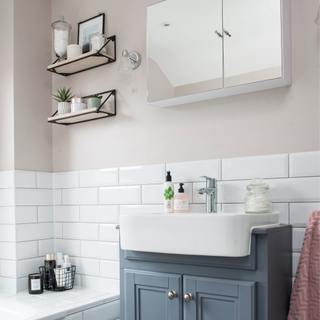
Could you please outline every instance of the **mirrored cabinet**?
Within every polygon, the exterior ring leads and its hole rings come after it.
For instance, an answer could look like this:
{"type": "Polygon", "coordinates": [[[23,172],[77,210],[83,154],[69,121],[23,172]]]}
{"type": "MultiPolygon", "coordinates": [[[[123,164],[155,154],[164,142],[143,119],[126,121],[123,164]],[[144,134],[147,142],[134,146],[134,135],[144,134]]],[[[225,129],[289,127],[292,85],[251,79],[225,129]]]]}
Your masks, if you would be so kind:
{"type": "Polygon", "coordinates": [[[291,85],[290,1],[291,0],[166,0],[147,7],[147,45],[148,67],[148,103],[160,107],[165,107],[250,92],[291,85]]]}

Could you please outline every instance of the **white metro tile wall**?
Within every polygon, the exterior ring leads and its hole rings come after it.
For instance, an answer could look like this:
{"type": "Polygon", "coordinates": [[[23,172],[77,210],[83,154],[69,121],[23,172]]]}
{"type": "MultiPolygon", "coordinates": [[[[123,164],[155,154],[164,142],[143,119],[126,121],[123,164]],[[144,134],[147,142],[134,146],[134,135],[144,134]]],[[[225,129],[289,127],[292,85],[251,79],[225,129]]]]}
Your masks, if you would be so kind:
{"type": "Polygon", "coordinates": [[[37,188],[48,189],[53,189],[53,173],[43,172],[37,172],[37,188]]]}
{"type": "Polygon", "coordinates": [[[205,180],[200,176],[208,176],[220,180],[221,178],[221,162],[220,158],[215,160],[209,160],[186,162],[174,163],[170,163],[166,164],[166,171],[170,171],[172,178],[173,182],[189,182],[200,181],[205,180]]]}
{"type": "Polygon", "coordinates": [[[109,186],[118,185],[118,168],[107,168],[109,169],[92,170],[88,170],[80,171],[80,187],[90,187],[109,186]]]}
{"type": "Polygon", "coordinates": [[[62,204],[65,205],[83,205],[98,204],[98,188],[78,188],[76,189],[62,189],[62,204]]]}
{"type": "Polygon", "coordinates": [[[14,207],[0,207],[0,224],[14,224],[15,222],[15,212],[14,207]]]}
{"type": "Polygon", "coordinates": [[[102,204],[140,204],[141,202],[141,187],[139,186],[122,186],[120,187],[105,187],[99,188],[99,203],[102,204]]]}
{"type": "Polygon", "coordinates": [[[252,157],[248,157],[225,159],[222,160],[222,180],[228,180],[251,179],[254,177],[273,178],[281,178],[288,177],[288,154],[277,154],[279,155],[258,156],[252,157]]]}
{"type": "Polygon", "coordinates": [[[36,188],[37,186],[37,179],[36,172],[16,170],[15,173],[15,187],[28,188],[36,188]]]}
{"type": "Polygon", "coordinates": [[[163,197],[164,192],[164,188],[162,183],[161,185],[143,185],[142,188],[142,203],[145,204],[161,204],[163,203],[164,195],[163,197]]]}
{"type": "Polygon", "coordinates": [[[53,176],[53,185],[54,189],[70,188],[74,188],[79,187],[79,173],[78,171],[74,171],[72,172],[64,172],[54,173],[53,176]]]}
{"type": "Polygon", "coordinates": [[[0,189],[0,207],[3,206],[14,206],[14,189],[0,189]]]}
{"type": "Polygon", "coordinates": [[[158,165],[135,166],[131,167],[123,167],[119,168],[119,184],[122,185],[143,184],[162,183],[165,181],[165,166],[163,163],[158,165]]]}
{"type": "Polygon", "coordinates": [[[293,153],[289,155],[289,159],[290,177],[298,177],[315,176],[319,176],[320,174],[320,151],[315,151],[315,152],[293,153]]]}
{"type": "Polygon", "coordinates": [[[0,171],[0,189],[10,188],[14,188],[14,171],[12,170],[8,170],[10,171],[0,171]]]}
{"type": "Polygon", "coordinates": [[[112,223],[118,223],[119,221],[119,206],[117,205],[100,205],[96,206],[81,206],[80,209],[80,222],[91,222],[112,223]]]}
{"type": "Polygon", "coordinates": [[[53,205],[53,195],[52,190],[44,189],[17,189],[15,190],[16,198],[16,205],[53,205]]]}
{"type": "Polygon", "coordinates": [[[56,206],[54,209],[54,219],[55,221],[64,222],[79,222],[80,220],[80,210],[79,206],[56,206]]]}
{"type": "Polygon", "coordinates": [[[310,213],[315,210],[319,210],[320,208],[320,202],[316,202],[318,203],[291,203],[290,206],[290,224],[291,224],[296,227],[306,227],[309,217],[310,213]]]}

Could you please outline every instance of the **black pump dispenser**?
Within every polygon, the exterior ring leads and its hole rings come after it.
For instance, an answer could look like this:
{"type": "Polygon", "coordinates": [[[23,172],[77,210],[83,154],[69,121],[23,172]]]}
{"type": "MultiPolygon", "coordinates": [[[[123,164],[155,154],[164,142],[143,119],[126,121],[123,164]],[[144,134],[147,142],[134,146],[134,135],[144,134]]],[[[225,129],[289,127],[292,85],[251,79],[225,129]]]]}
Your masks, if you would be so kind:
{"type": "Polygon", "coordinates": [[[180,183],[180,188],[178,190],[179,193],[184,193],[184,188],[183,187],[184,183],[180,183]]]}
{"type": "Polygon", "coordinates": [[[170,171],[167,171],[166,182],[171,182],[172,180],[172,178],[170,174],[170,171]]]}

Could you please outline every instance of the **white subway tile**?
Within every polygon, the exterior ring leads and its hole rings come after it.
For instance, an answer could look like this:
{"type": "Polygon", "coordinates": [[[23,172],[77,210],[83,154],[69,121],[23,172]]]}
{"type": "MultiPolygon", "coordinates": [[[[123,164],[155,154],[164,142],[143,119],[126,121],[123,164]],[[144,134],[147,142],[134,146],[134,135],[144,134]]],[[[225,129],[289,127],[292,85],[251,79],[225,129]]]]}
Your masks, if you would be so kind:
{"type": "Polygon", "coordinates": [[[76,188],[79,187],[79,172],[77,171],[73,171],[71,172],[64,172],[54,173],[53,176],[53,183],[54,189],[72,188],[76,188]]]}
{"type": "Polygon", "coordinates": [[[16,250],[15,243],[13,242],[0,242],[0,259],[4,259],[15,260],[16,258],[16,250]]]}
{"type": "MultiPolygon", "coordinates": [[[[193,184],[191,183],[184,183],[183,188],[184,188],[184,192],[188,197],[189,203],[192,203],[193,201],[193,184]]],[[[179,183],[175,183],[174,186],[174,195],[176,195],[178,194],[178,190],[180,187],[179,183]]],[[[163,199],[162,201],[164,201],[163,199]]]]}
{"type": "Polygon", "coordinates": [[[117,243],[104,242],[88,241],[81,241],[81,256],[84,257],[101,259],[112,260],[119,260],[119,244],[117,243]]]}
{"type": "Polygon", "coordinates": [[[15,170],[15,186],[18,188],[36,188],[37,186],[36,172],[15,170]]]}
{"type": "Polygon", "coordinates": [[[16,293],[17,280],[12,278],[2,277],[0,277],[0,286],[1,290],[13,293],[16,293]]]}
{"type": "Polygon", "coordinates": [[[189,204],[189,211],[187,212],[192,213],[206,213],[206,205],[204,204],[189,204]]]}
{"type": "Polygon", "coordinates": [[[7,224],[14,224],[15,222],[15,212],[14,207],[0,207],[0,223],[7,224]]]}
{"type": "Polygon", "coordinates": [[[315,202],[317,203],[291,203],[290,206],[290,224],[297,227],[306,227],[308,222],[310,213],[314,211],[315,210],[320,210],[320,202],[315,202]]]}
{"type": "Polygon", "coordinates": [[[70,257],[70,262],[74,265],[76,265],[76,270],[78,274],[88,275],[95,276],[99,276],[99,260],[95,259],[80,258],[70,257]]]}
{"type": "Polygon", "coordinates": [[[12,170],[8,170],[10,171],[0,171],[0,189],[5,188],[14,188],[14,171],[12,170]]]}
{"type": "Polygon", "coordinates": [[[106,277],[108,278],[119,279],[120,275],[119,277],[120,269],[119,262],[117,261],[100,260],[100,277],[106,277]]]}
{"type": "Polygon", "coordinates": [[[81,188],[77,189],[63,189],[62,192],[62,204],[65,205],[85,205],[98,204],[98,188],[81,188]]]}
{"type": "Polygon", "coordinates": [[[16,276],[16,263],[15,261],[7,260],[0,260],[0,277],[6,277],[15,278],[16,276]]]}
{"type": "Polygon", "coordinates": [[[19,294],[19,292],[28,290],[28,277],[23,277],[18,279],[17,280],[17,291],[19,294]]]}
{"type": "Polygon", "coordinates": [[[159,204],[163,203],[164,199],[164,190],[163,185],[143,185],[142,188],[142,203],[145,204],[159,204]]]}
{"type": "Polygon", "coordinates": [[[94,240],[98,240],[98,224],[86,223],[63,223],[63,238],[66,239],[77,239],[94,240]]]}
{"type": "Polygon", "coordinates": [[[35,206],[17,206],[16,209],[16,223],[37,223],[38,221],[38,216],[37,207],[35,206]]]}
{"type": "Polygon", "coordinates": [[[81,206],[80,209],[80,222],[99,222],[118,223],[119,221],[119,206],[117,205],[99,205],[97,206],[81,206]]]}
{"type": "Polygon", "coordinates": [[[135,166],[129,167],[125,167],[119,168],[119,184],[122,185],[143,184],[162,183],[165,181],[165,164],[158,164],[156,165],[135,166]]]}
{"type": "Polygon", "coordinates": [[[234,158],[226,159],[222,159],[222,180],[232,180],[247,179],[251,179],[255,177],[270,178],[281,178],[288,177],[288,154],[278,154],[276,155],[257,156],[249,157],[234,158]]]}
{"type": "Polygon", "coordinates": [[[99,188],[99,203],[102,204],[140,204],[141,202],[141,190],[140,186],[124,186],[122,187],[105,187],[99,188]]]}
{"type": "Polygon", "coordinates": [[[45,172],[37,172],[37,188],[50,189],[54,188],[53,187],[53,173],[45,172]]]}
{"type": "Polygon", "coordinates": [[[204,179],[200,176],[208,176],[216,179],[221,180],[221,162],[220,158],[215,160],[207,160],[186,162],[174,163],[170,163],[166,164],[166,171],[171,171],[172,180],[179,183],[182,182],[188,182],[201,181],[204,179]]]}
{"type": "Polygon", "coordinates": [[[110,241],[119,242],[119,229],[116,229],[116,224],[100,224],[99,227],[99,240],[102,241],[110,241]]]}
{"type": "Polygon", "coordinates": [[[10,206],[14,206],[15,205],[14,200],[14,189],[0,189],[0,207],[4,206],[5,207],[10,206]]]}
{"type": "Polygon", "coordinates": [[[79,206],[55,206],[54,211],[54,217],[55,221],[60,222],[79,222],[80,219],[79,206]]]}
{"type": "Polygon", "coordinates": [[[35,258],[39,256],[38,251],[38,241],[32,241],[30,242],[23,242],[17,243],[17,260],[26,259],[35,258]]]}
{"type": "Polygon", "coordinates": [[[280,223],[285,224],[289,224],[289,207],[288,203],[273,203],[272,206],[272,211],[276,211],[280,213],[279,222],[280,223]]]}
{"type": "Polygon", "coordinates": [[[80,256],[81,251],[80,250],[80,240],[69,240],[59,239],[55,239],[55,251],[56,253],[60,252],[64,254],[67,254],[73,256],[80,256]]]}
{"type": "Polygon", "coordinates": [[[301,254],[299,253],[292,253],[292,275],[295,276],[296,274],[297,269],[300,257],[301,254]]]}
{"type": "Polygon", "coordinates": [[[15,240],[15,226],[13,225],[0,225],[0,241],[9,242],[14,242],[15,240]]]}
{"type": "Polygon", "coordinates": [[[270,191],[272,198],[273,202],[284,202],[315,201],[320,201],[320,178],[319,177],[315,178],[297,178],[266,180],[266,182],[270,187],[270,191]]]}
{"type": "Polygon", "coordinates": [[[55,251],[54,246],[54,239],[51,239],[47,240],[39,240],[39,256],[45,256],[45,254],[49,253],[53,253],[55,251]]]}
{"type": "Polygon", "coordinates": [[[120,214],[143,213],[164,213],[164,209],[163,205],[121,205],[120,208],[120,214]]]}
{"type": "Polygon", "coordinates": [[[62,223],[58,222],[55,222],[54,225],[54,236],[55,240],[57,238],[62,238],[63,234],[62,233],[62,223]]]}
{"type": "Polygon", "coordinates": [[[54,220],[54,207],[52,206],[39,206],[38,209],[38,222],[53,222],[54,220]]]}
{"type": "Polygon", "coordinates": [[[53,205],[53,195],[52,190],[40,189],[16,189],[16,205],[53,205]]]}
{"type": "MultiPolygon", "coordinates": [[[[82,287],[81,275],[76,274],[75,277],[74,282],[74,286],[81,287],[82,287]]],[[[69,320],[67,317],[66,320],[69,320]]],[[[74,319],[69,319],[72,320],[76,320],[74,319]]],[[[82,313],[81,314],[82,316],[82,313]]]]}
{"type": "Polygon", "coordinates": [[[304,228],[293,228],[292,239],[292,250],[297,252],[301,252],[303,242],[306,229],[304,228]]]}
{"type": "Polygon", "coordinates": [[[54,205],[61,205],[62,203],[62,190],[53,190],[53,199],[54,205]]]}
{"type": "MultiPolygon", "coordinates": [[[[270,186],[270,193],[273,202],[278,202],[319,201],[320,199],[320,178],[289,178],[287,179],[268,179],[264,181],[270,186]]],[[[244,202],[244,198],[246,193],[246,186],[250,183],[249,179],[245,181],[218,181],[218,202],[221,203],[244,202]]]]}
{"type": "Polygon", "coordinates": [[[316,151],[312,152],[294,153],[293,153],[289,155],[290,173],[290,177],[298,177],[315,176],[319,176],[320,174],[320,151],[316,151]]]}
{"type": "Polygon", "coordinates": [[[240,203],[242,204],[222,204],[222,213],[244,213],[245,211],[244,207],[244,203],[240,203]]]}
{"type": "Polygon", "coordinates": [[[110,279],[98,277],[89,276],[83,275],[82,278],[82,286],[86,288],[91,288],[97,290],[105,290],[107,287],[109,292],[118,293],[119,293],[120,287],[120,281],[115,279],[110,279]]]}
{"type": "Polygon", "coordinates": [[[41,258],[36,258],[24,260],[21,260],[17,262],[17,274],[18,278],[25,277],[32,273],[38,273],[39,271],[39,266],[43,265],[44,257],[39,257],[41,258]]]}
{"type": "Polygon", "coordinates": [[[39,223],[35,224],[29,224],[17,225],[17,242],[24,241],[38,240],[45,239],[49,239],[54,237],[54,227],[53,223],[39,223]]]}
{"type": "Polygon", "coordinates": [[[206,183],[204,182],[201,182],[197,183],[193,183],[193,203],[206,203],[206,194],[201,195],[198,191],[198,188],[204,188],[206,187],[206,183]]]}
{"type": "Polygon", "coordinates": [[[118,185],[118,168],[107,168],[109,169],[91,170],[80,171],[80,187],[94,187],[109,186],[118,185]]]}

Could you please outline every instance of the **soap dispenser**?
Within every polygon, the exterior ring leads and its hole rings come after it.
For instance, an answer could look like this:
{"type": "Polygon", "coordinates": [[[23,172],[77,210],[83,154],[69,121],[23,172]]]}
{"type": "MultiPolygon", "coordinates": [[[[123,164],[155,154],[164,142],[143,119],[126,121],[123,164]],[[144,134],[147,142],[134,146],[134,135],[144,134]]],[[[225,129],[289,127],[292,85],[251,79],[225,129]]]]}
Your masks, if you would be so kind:
{"type": "Polygon", "coordinates": [[[180,187],[178,190],[178,194],[174,196],[174,213],[188,213],[188,196],[184,193],[184,189],[183,187],[184,183],[180,183],[180,187]]]}

